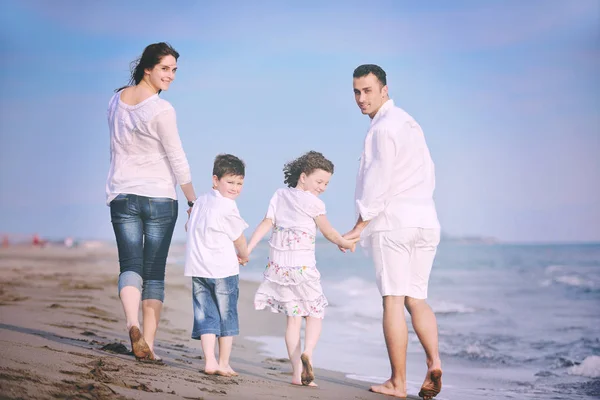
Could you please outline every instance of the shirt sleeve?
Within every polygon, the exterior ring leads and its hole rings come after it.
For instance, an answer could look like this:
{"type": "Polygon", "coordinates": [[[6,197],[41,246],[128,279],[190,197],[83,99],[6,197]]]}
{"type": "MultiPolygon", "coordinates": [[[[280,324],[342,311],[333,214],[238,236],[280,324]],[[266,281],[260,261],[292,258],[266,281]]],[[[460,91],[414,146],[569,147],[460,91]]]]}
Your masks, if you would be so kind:
{"type": "Polygon", "coordinates": [[[385,204],[388,198],[396,151],[396,144],[393,138],[394,131],[384,130],[374,131],[370,139],[370,146],[365,145],[365,150],[370,149],[366,162],[362,181],[358,183],[362,185],[361,196],[356,199],[356,204],[363,221],[368,221],[374,218],[384,210],[385,204]]]}
{"type": "Polygon", "coordinates": [[[269,204],[267,212],[265,216],[265,218],[271,219],[275,224],[275,217],[277,200],[279,196],[278,197],[278,192],[275,192],[272,197],[269,204]]]}
{"type": "Polygon", "coordinates": [[[238,239],[242,234],[245,229],[248,228],[248,224],[242,219],[237,208],[237,207],[231,209],[229,213],[224,214],[222,217],[222,224],[221,222],[223,232],[228,236],[230,240],[234,241],[238,239]]]}
{"type": "Polygon", "coordinates": [[[157,133],[168,158],[171,168],[177,180],[180,185],[186,184],[191,182],[191,174],[189,164],[182,146],[177,127],[175,110],[171,107],[156,116],[157,133]]]}
{"type": "Polygon", "coordinates": [[[313,195],[307,194],[310,200],[307,205],[306,210],[307,214],[313,219],[320,215],[326,215],[326,208],[324,202],[315,196],[313,195]]]}

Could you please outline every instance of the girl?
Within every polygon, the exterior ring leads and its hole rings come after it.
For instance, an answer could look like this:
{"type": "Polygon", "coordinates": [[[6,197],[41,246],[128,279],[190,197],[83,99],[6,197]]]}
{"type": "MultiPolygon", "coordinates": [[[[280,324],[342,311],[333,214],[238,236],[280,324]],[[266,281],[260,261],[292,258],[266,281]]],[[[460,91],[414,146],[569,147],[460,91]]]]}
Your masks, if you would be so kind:
{"type": "Polygon", "coordinates": [[[116,90],[110,101],[107,115],[110,134],[110,167],[106,185],[106,201],[109,206],[118,249],[120,268],[118,291],[125,315],[133,353],[137,360],[160,361],[154,350],[154,341],[164,301],[164,285],[166,261],[178,213],[176,185],[180,186],[190,207],[196,199],[188,162],[178,133],[175,111],[169,102],[159,97],[161,91],[168,90],[175,77],[179,53],[165,42],[148,45],[139,60],[134,63],[129,86],[116,90]],[[138,317],[140,301],[142,306],[143,330],[138,317]]]}
{"type": "Polygon", "coordinates": [[[316,269],[315,250],[316,227],[320,229],[325,238],[343,248],[353,251],[357,240],[348,240],[342,237],[330,224],[325,215],[325,204],[317,197],[325,191],[334,170],[333,164],[320,153],[311,151],[284,166],[284,182],[288,187],[277,190],[271,199],[266,216],[253,233],[247,249],[251,252],[268,231],[272,229],[268,264],[264,273],[264,279],[255,296],[255,309],[260,310],[267,308],[274,312],[287,314],[286,344],[293,371],[292,384],[315,386],[311,360],[313,351],[321,334],[321,326],[325,308],[328,304],[320,284],[320,272],[316,269]],[[306,317],[305,345],[302,354],[300,336],[302,317],[306,317]]]}

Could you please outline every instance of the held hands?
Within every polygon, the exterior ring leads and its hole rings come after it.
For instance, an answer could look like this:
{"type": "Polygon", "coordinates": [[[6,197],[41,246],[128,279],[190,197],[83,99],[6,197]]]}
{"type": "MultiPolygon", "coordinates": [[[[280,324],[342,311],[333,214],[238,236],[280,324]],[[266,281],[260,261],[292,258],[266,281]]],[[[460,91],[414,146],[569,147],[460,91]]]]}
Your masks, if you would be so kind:
{"type": "Polygon", "coordinates": [[[356,244],[360,239],[360,232],[356,227],[350,231],[343,235],[342,234],[343,241],[342,245],[338,245],[339,250],[345,253],[348,249],[349,250],[354,253],[356,244]]]}
{"type": "Polygon", "coordinates": [[[342,252],[346,252],[346,250],[350,250],[351,252],[355,252],[356,243],[360,240],[360,238],[348,239],[343,237],[341,243],[338,247],[342,252]]]}
{"type": "Polygon", "coordinates": [[[243,266],[244,266],[248,263],[249,259],[249,256],[247,256],[243,257],[238,254],[237,256],[239,264],[243,266]]]}

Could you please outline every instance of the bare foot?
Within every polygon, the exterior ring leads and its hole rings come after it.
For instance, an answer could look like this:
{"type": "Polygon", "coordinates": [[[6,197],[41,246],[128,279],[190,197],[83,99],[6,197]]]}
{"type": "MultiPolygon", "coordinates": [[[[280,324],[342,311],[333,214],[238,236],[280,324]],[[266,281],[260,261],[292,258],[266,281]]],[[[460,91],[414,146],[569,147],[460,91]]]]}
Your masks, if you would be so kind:
{"type": "Polygon", "coordinates": [[[301,381],[292,381],[292,385],[302,386],[317,387],[319,386],[314,382],[315,381],[309,383],[308,385],[303,384],[301,381]]]}
{"type": "Polygon", "coordinates": [[[136,359],[139,360],[152,359],[152,352],[143,337],[141,332],[137,326],[132,326],[129,331],[129,335],[131,343],[133,353],[136,359]]]}
{"type": "Polygon", "coordinates": [[[301,377],[301,381],[303,385],[308,385],[313,381],[315,377],[313,372],[312,365],[308,356],[305,352],[301,356],[301,360],[303,368],[302,369],[301,377]]]}
{"type": "Polygon", "coordinates": [[[438,368],[428,370],[427,375],[421,388],[420,392],[417,394],[425,400],[431,400],[440,393],[442,386],[442,381],[441,379],[442,375],[442,371],[438,368]]]}
{"type": "Polygon", "coordinates": [[[401,398],[407,398],[407,393],[404,387],[400,387],[394,386],[390,379],[381,385],[377,385],[371,386],[370,391],[377,393],[393,396],[401,398]]]}
{"type": "Polygon", "coordinates": [[[226,366],[228,367],[219,367],[219,368],[216,372],[217,375],[231,377],[240,375],[232,369],[231,366],[226,366]]]}
{"type": "Polygon", "coordinates": [[[206,375],[216,375],[219,371],[219,366],[216,360],[212,362],[208,361],[206,362],[205,367],[203,371],[206,375]]]}

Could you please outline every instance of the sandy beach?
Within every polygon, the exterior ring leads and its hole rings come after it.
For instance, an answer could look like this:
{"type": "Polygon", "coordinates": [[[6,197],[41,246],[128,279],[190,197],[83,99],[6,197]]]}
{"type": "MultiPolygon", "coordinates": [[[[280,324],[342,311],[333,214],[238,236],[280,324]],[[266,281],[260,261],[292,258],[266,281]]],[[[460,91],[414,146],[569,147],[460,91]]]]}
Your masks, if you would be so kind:
{"type": "Polygon", "coordinates": [[[241,281],[239,307],[241,336],[235,338],[231,365],[241,376],[230,378],[204,375],[201,371],[204,364],[199,342],[191,339],[192,310],[189,278],[184,277],[181,268],[167,267],[166,298],[156,343],[157,352],[165,361],[164,366],[137,362],[131,353],[122,310],[117,294],[118,267],[116,250],[104,249],[48,247],[44,248],[14,247],[0,249],[0,338],[2,353],[0,360],[0,399],[11,399],[288,399],[381,399],[387,397],[368,392],[369,384],[348,379],[342,374],[316,368],[318,388],[298,387],[290,384],[290,367],[287,359],[274,359],[260,356],[255,342],[248,340],[244,336],[283,336],[285,327],[284,319],[281,315],[253,310],[253,297],[257,283],[241,281]]]}

